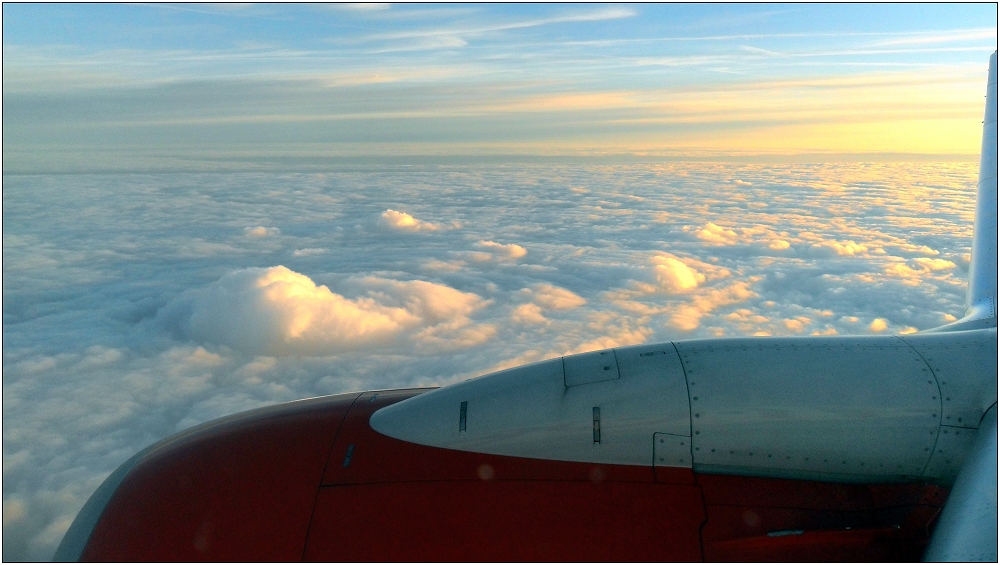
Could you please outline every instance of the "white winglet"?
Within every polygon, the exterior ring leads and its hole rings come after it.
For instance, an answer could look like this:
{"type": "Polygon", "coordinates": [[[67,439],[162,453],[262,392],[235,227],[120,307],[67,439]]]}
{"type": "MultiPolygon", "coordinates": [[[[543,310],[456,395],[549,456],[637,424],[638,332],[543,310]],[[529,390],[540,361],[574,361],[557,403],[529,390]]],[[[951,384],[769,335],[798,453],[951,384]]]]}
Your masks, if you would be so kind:
{"type": "Polygon", "coordinates": [[[997,123],[998,109],[997,86],[997,51],[990,58],[989,76],[983,125],[983,133],[971,262],[964,317],[956,322],[929,331],[953,331],[996,326],[998,311],[998,249],[997,245],[998,229],[998,134],[997,123]]]}
{"type": "Polygon", "coordinates": [[[997,125],[998,108],[997,89],[997,54],[995,51],[990,60],[989,81],[987,91],[987,99],[983,125],[983,133],[972,256],[966,307],[966,317],[997,317],[997,276],[998,272],[997,255],[998,132],[997,125]]]}

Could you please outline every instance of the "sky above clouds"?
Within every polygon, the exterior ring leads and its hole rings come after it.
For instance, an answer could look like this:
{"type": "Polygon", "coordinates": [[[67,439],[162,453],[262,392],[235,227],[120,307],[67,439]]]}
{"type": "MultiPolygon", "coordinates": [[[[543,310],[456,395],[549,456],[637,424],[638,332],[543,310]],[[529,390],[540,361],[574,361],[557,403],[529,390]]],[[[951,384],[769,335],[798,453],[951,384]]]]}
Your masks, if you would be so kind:
{"type": "Polygon", "coordinates": [[[996,5],[635,5],[461,5],[265,6],[4,4],[3,275],[3,560],[48,560],[81,505],[115,467],[148,444],[200,422],[271,403],[356,390],[442,385],[520,364],[602,348],[680,339],[732,336],[907,333],[951,322],[963,313],[988,57],[996,45],[996,5]]]}
{"type": "Polygon", "coordinates": [[[244,170],[247,165],[288,168],[336,157],[478,155],[787,156],[797,154],[893,154],[974,155],[982,109],[981,80],[997,38],[995,4],[901,5],[532,5],[137,5],[4,5],[4,170],[244,170]]]}

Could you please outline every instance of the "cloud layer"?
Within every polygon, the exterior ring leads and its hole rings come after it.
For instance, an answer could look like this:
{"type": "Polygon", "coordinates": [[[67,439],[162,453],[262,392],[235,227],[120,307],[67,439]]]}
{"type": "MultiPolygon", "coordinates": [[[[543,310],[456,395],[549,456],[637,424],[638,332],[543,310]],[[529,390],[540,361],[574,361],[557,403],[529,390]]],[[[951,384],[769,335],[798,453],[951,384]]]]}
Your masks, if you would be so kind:
{"type": "Polygon", "coordinates": [[[564,354],[637,343],[722,336],[771,335],[892,334],[939,326],[962,314],[977,168],[966,164],[852,164],[806,165],[524,163],[515,165],[406,165],[315,173],[36,175],[4,177],[4,359],[3,364],[4,559],[48,559],[79,508],[108,473],[138,450],[167,435],[216,417],[266,404],[353,390],[446,384],[493,370],[564,354]]]}

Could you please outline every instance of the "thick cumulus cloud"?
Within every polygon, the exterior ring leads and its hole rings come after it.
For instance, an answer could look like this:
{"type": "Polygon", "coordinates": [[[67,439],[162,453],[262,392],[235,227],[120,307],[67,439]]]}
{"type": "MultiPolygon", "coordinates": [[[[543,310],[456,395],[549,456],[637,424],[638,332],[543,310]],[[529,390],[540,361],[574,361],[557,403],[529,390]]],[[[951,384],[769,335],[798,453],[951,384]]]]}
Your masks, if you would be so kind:
{"type": "Polygon", "coordinates": [[[430,351],[473,345],[488,339],[493,333],[488,326],[474,327],[468,316],[485,305],[485,300],[474,294],[461,292],[447,286],[423,281],[398,281],[369,277],[359,282],[368,289],[366,296],[349,299],[283,266],[267,268],[251,268],[232,272],[205,288],[188,291],[164,307],[157,316],[158,320],[183,338],[201,343],[223,345],[252,354],[269,355],[295,354],[326,355],[361,349],[412,347],[430,351]]]}
{"type": "Polygon", "coordinates": [[[692,268],[677,258],[658,255],[653,258],[655,278],[659,286],[667,292],[672,293],[680,293],[692,290],[705,281],[705,275],[692,268]]]}
{"type": "Polygon", "coordinates": [[[683,163],[609,165],[520,163],[511,165],[417,165],[305,173],[4,176],[3,549],[4,560],[48,560],[76,513],[105,476],[138,450],[179,430],[234,412],[299,398],[357,390],[442,385],[502,368],[575,352],[640,343],[716,336],[894,334],[940,326],[962,315],[977,171],[975,164],[722,165],[683,163]]]}

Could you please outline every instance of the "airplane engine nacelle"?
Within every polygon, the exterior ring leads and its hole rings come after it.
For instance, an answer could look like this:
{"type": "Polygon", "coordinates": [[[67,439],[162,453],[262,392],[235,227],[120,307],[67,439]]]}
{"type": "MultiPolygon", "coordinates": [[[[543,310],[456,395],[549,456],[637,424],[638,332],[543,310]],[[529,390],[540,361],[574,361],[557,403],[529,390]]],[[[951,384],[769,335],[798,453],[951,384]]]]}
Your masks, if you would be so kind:
{"type": "Polygon", "coordinates": [[[956,475],[982,416],[995,401],[996,329],[904,337],[895,336],[694,340],[605,350],[546,361],[458,383],[380,410],[371,419],[372,428],[386,435],[416,444],[490,454],[583,462],[693,469],[700,472],[845,482],[903,482],[929,479],[949,484],[956,475]]]}
{"type": "Polygon", "coordinates": [[[367,392],[312,399],[264,408],[193,428],[146,449],[113,473],[81,511],[55,557],[90,560],[311,560],[330,561],[409,560],[609,561],[614,560],[911,560],[919,558],[947,490],[970,446],[984,412],[995,402],[996,329],[905,337],[805,338],[705,340],[626,347],[569,356],[511,369],[441,388],[367,392]]]}

